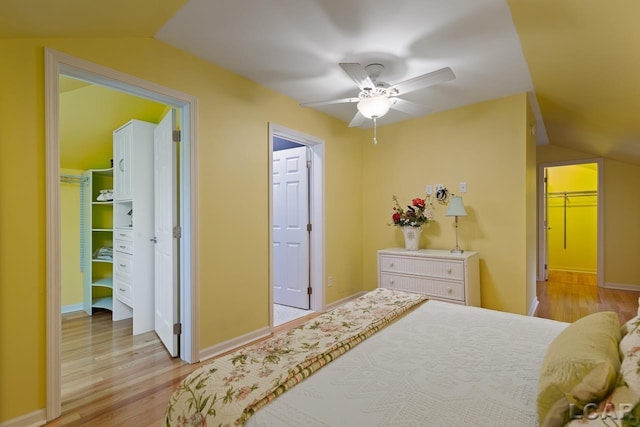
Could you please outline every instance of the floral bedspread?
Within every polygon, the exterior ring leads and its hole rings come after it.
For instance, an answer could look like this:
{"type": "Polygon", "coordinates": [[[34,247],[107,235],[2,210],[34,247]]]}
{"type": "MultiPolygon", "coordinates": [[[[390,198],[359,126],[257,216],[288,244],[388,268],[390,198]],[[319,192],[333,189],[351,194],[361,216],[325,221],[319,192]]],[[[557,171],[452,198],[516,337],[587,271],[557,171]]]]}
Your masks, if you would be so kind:
{"type": "Polygon", "coordinates": [[[294,329],[234,352],[197,369],[184,379],[172,396],[167,408],[166,426],[241,426],[260,408],[382,328],[401,315],[426,300],[426,296],[379,288],[319,316],[294,329]]]}

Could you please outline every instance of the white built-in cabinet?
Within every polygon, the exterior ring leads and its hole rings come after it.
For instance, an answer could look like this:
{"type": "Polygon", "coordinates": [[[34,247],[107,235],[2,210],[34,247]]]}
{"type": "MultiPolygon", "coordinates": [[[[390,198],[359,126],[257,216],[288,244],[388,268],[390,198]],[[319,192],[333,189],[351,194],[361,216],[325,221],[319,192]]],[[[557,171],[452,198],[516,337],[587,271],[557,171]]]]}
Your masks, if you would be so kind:
{"type": "Polygon", "coordinates": [[[154,167],[154,132],[155,124],[136,120],[131,120],[113,132],[113,143],[114,161],[113,176],[114,184],[113,221],[114,260],[113,279],[114,298],[113,303],[113,321],[133,317],[133,335],[154,330],[154,167]]]}
{"type": "Polygon", "coordinates": [[[85,228],[82,232],[84,250],[83,257],[83,310],[91,316],[96,308],[112,310],[113,304],[113,201],[109,193],[113,188],[113,169],[91,169],[84,172],[88,189],[85,196],[83,211],[84,220],[82,222],[85,228]]]}

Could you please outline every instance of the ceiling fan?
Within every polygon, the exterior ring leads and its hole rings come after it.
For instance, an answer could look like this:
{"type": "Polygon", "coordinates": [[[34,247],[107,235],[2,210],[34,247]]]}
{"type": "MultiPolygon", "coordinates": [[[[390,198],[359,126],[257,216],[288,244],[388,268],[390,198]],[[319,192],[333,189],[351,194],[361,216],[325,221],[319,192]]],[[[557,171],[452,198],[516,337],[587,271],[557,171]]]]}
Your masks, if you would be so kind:
{"type": "Polygon", "coordinates": [[[359,63],[340,63],[339,65],[344,71],[356,84],[360,89],[358,96],[354,97],[306,103],[300,105],[310,107],[342,103],[357,103],[357,112],[349,124],[349,127],[359,126],[367,119],[372,119],[374,124],[374,135],[373,142],[377,143],[375,134],[376,130],[376,120],[386,114],[391,108],[411,115],[418,116],[426,114],[429,109],[423,105],[417,104],[398,97],[405,94],[455,79],[455,75],[451,69],[447,67],[391,85],[378,79],[384,69],[384,65],[377,63],[372,63],[364,67],[359,63]]]}

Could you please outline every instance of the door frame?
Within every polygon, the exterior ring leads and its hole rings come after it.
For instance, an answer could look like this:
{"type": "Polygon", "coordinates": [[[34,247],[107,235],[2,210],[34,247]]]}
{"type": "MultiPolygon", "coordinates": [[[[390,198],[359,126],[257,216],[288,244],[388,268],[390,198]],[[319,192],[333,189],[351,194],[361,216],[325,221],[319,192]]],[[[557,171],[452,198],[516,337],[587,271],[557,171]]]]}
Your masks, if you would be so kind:
{"type": "Polygon", "coordinates": [[[550,162],[542,163],[538,164],[538,258],[537,281],[544,281],[544,271],[545,235],[546,229],[544,225],[544,214],[545,196],[542,190],[544,187],[544,170],[551,167],[575,165],[588,164],[596,163],[598,168],[597,211],[597,287],[604,287],[604,184],[604,162],[603,158],[590,158],[588,159],[573,160],[550,162]]]}
{"type": "Polygon", "coordinates": [[[198,306],[199,284],[197,275],[198,267],[198,231],[197,204],[198,200],[197,173],[197,98],[151,82],[50,49],[45,47],[45,133],[46,155],[46,299],[46,416],[48,421],[61,416],[61,258],[59,249],[61,240],[59,176],[60,172],[59,103],[59,75],[65,75],[162,103],[180,110],[182,141],[180,145],[179,174],[180,196],[179,203],[182,237],[179,244],[180,272],[180,314],[182,325],[180,344],[181,359],[193,364],[199,360],[199,310],[198,306]]]}
{"type": "Polygon", "coordinates": [[[310,257],[310,286],[312,290],[310,301],[310,309],[317,312],[325,312],[324,276],[325,268],[325,226],[324,203],[325,199],[324,186],[324,170],[325,144],[323,140],[285,127],[274,123],[269,122],[269,157],[268,161],[269,189],[269,319],[270,328],[273,329],[273,287],[274,283],[273,252],[273,143],[274,137],[282,138],[309,147],[311,152],[311,168],[309,192],[311,230],[309,251],[310,257]]]}

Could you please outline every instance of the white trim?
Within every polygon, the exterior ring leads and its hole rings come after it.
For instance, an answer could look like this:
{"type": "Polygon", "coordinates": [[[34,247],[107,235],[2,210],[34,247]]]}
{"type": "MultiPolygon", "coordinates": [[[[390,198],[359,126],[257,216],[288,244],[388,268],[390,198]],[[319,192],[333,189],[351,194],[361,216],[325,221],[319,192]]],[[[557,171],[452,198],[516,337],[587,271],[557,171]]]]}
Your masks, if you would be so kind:
{"type": "Polygon", "coordinates": [[[584,159],[542,163],[538,164],[538,262],[537,281],[544,281],[544,195],[542,190],[544,185],[544,169],[550,167],[586,164],[595,163],[598,165],[597,224],[597,285],[600,287],[604,286],[604,199],[605,195],[604,180],[604,158],[591,158],[584,159]]]}
{"type": "Polygon", "coordinates": [[[224,342],[216,344],[201,351],[199,357],[201,362],[251,343],[255,341],[272,335],[269,327],[265,327],[238,337],[233,338],[224,342]]]}
{"type": "Polygon", "coordinates": [[[35,411],[10,420],[5,421],[0,423],[0,427],[32,427],[41,426],[46,424],[46,411],[44,408],[35,411]]]}
{"type": "Polygon", "coordinates": [[[310,255],[311,260],[310,283],[312,289],[310,309],[316,312],[321,313],[325,311],[324,275],[325,269],[325,219],[324,210],[325,202],[324,179],[325,169],[324,152],[325,145],[323,140],[302,133],[273,123],[269,123],[269,152],[268,165],[269,187],[268,191],[269,197],[269,325],[273,327],[273,210],[273,140],[275,136],[308,146],[312,154],[311,181],[311,190],[310,195],[311,209],[310,213],[312,225],[310,255]]]}
{"type": "Polygon", "coordinates": [[[568,268],[553,266],[548,266],[548,270],[551,271],[561,272],[578,273],[596,274],[598,270],[590,269],[568,268]]]}
{"type": "Polygon", "coordinates": [[[326,308],[328,312],[329,311],[348,302],[357,298],[367,293],[366,291],[362,291],[357,293],[341,299],[337,301],[327,304],[326,308]]]}
{"type": "Polygon", "coordinates": [[[79,304],[74,304],[63,306],[61,308],[61,312],[62,314],[71,313],[77,311],[82,311],[83,307],[82,303],[77,303],[79,304]]]}
{"type": "Polygon", "coordinates": [[[532,317],[535,316],[539,304],[539,300],[536,298],[530,307],[528,312],[528,316],[532,317]]]}
{"type": "Polygon", "coordinates": [[[630,291],[640,292],[640,284],[626,284],[609,282],[605,282],[604,284],[604,288],[608,289],[612,289],[630,291]]]}
{"type": "Polygon", "coordinates": [[[198,202],[197,115],[197,99],[192,96],[50,49],[45,47],[45,121],[46,143],[46,265],[47,312],[46,335],[47,340],[46,381],[46,419],[51,420],[61,415],[60,375],[61,319],[60,284],[61,279],[59,246],[60,242],[59,169],[59,96],[58,77],[63,74],[156,101],[181,109],[181,131],[184,136],[180,148],[180,200],[182,236],[180,243],[181,270],[180,268],[181,316],[183,331],[180,347],[181,358],[190,363],[197,363],[199,355],[199,314],[198,297],[199,293],[198,270],[198,219],[197,206],[198,202]]]}

